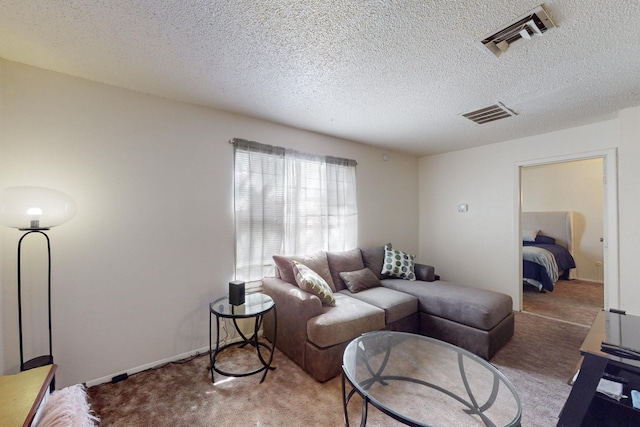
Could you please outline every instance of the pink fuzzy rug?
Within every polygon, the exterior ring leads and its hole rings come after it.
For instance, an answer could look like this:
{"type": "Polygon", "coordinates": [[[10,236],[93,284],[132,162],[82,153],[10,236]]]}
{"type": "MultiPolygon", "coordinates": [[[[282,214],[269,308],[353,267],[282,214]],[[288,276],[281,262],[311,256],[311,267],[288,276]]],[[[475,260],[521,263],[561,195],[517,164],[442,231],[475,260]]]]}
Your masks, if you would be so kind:
{"type": "Polygon", "coordinates": [[[93,427],[98,423],[99,419],[92,414],[90,406],[87,400],[86,388],[82,384],[77,384],[53,392],[43,408],[40,419],[37,424],[37,427],[93,427]]]}

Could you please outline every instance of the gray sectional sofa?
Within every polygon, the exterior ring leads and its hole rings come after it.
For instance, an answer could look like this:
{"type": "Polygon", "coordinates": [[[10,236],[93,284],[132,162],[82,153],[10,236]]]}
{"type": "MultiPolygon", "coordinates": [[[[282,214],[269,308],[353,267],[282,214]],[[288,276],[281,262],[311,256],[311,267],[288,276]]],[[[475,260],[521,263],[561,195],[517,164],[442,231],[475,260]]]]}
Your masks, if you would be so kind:
{"type": "MultiPolygon", "coordinates": [[[[366,332],[385,329],[417,333],[443,340],[466,349],[487,360],[509,341],[515,331],[511,297],[500,293],[438,280],[433,267],[416,263],[414,268],[416,280],[409,280],[382,274],[385,252],[384,245],[336,253],[324,252],[302,257],[273,256],[276,263],[276,277],[265,277],[262,282],[264,292],[274,299],[277,309],[277,348],[320,382],[327,381],[340,373],[344,349],[351,340],[366,332]],[[322,277],[333,291],[335,306],[327,306],[315,295],[302,289],[297,285],[293,260],[302,263],[322,277]],[[359,277],[366,285],[357,284],[359,277]],[[368,270],[374,273],[375,281],[368,270]]],[[[270,340],[269,331],[273,331],[273,317],[266,316],[264,330],[270,340]]]]}

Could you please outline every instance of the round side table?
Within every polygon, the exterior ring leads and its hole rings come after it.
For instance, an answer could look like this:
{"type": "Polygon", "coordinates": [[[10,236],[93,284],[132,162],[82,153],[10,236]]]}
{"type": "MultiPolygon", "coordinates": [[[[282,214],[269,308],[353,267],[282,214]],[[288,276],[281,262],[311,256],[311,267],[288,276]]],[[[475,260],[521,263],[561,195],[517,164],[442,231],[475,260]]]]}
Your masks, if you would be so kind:
{"type": "Polygon", "coordinates": [[[273,360],[277,330],[277,319],[274,323],[274,339],[270,346],[258,340],[258,333],[262,325],[263,317],[272,311],[276,320],[276,307],[273,299],[264,293],[245,293],[245,304],[237,305],[230,304],[228,295],[217,299],[209,304],[210,314],[209,334],[210,342],[210,366],[212,383],[215,383],[214,371],[224,376],[237,377],[248,376],[263,372],[260,384],[264,381],[269,370],[276,369],[271,365],[273,360]],[[220,353],[233,346],[244,347],[248,345],[254,347],[262,366],[247,372],[227,372],[216,367],[216,360],[220,353]],[[220,319],[231,319],[235,329],[242,340],[220,346],[220,319]],[[244,334],[238,325],[237,320],[251,318],[255,319],[255,325],[253,333],[248,336],[244,334]],[[216,337],[215,350],[213,349],[212,326],[214,316],[216,320],[216,337]],[[262,354],[264,350],[269,351],[268,358],[262,354]]]}

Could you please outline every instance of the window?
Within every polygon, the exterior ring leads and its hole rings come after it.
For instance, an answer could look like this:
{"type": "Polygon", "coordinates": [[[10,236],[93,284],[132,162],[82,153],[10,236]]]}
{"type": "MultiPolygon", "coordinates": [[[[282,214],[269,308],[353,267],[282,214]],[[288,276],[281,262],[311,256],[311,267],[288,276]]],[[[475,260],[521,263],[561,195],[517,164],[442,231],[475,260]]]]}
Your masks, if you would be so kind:
{"type": "Polygon", "coordinates": [[[272,256],[276,254],[307,254],[321,250],[340,251],[357,247],[356,161],[326,156],[318,156],[249,141],[234,139],[234,197],[236,248],[236,261],[235,272],[237,280],[254,281],[273,273],[272,256]]]}

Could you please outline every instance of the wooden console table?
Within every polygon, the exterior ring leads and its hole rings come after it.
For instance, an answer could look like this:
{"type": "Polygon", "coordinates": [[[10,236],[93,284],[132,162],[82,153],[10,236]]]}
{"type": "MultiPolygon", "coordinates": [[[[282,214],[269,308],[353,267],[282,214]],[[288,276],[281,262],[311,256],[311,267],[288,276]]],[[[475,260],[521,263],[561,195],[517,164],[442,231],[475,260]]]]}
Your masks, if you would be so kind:
{"type": "Polygon", "coordinates": [[[23,426],[30,426],[44,398],[54,377],[57,366],[54,364],[32,369],[12,375],[0,376],[0,395],[3,397],[0,400],[0,426],[6,427],[23,426]]]}
{"type": "Polygon", "coordinates": [[[615,355],[602,351],[603,342],[624,348],[640,350],[640,317],[613,312],[601,311],[596,318],[580,349],[583,359],[579,373],[559,418],[558,427],[577,427],[610,425],[619,427],[640,425],[640,410],[633,408],[630,396],[632,390],[640,390],[640,360],[615,355]],[[604,377],[623,384],[623,398],[618,401],[596,392],[599,381],[604,377]]]}

